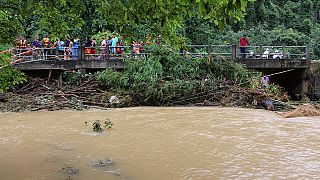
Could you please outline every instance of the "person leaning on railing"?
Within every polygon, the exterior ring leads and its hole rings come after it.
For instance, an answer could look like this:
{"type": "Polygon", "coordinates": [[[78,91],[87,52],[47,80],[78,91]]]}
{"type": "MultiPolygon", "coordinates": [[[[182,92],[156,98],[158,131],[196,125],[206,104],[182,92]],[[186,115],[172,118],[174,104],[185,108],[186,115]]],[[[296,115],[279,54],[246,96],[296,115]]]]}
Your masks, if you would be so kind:
{"type": "Polygon", "coordinates": [[[104,60],[105,58],[107,44],[107,40],[106,42],[105,37],[102,37],[102,39],[100,47],[101,47],[100,55],[99,59],[101,60],[104,60]]]}
{"type": "Polygon", "coordinates": [[[47,34],[43,39],[43,43],[41,44],[43,44],[44,52],[44,59],[47,60],[49,54],[49,50],[48,47],[50,43],[50,40],[47,34]]]}
{"type": "Polygon", "coordinates": [[[59,42],[58,40],[58,49],[59,53],[58,51],[59,57],[59,59],[62,59],[64,55],[64,44],[65,44],[63,40],[62,41],[62,37],[59,42]]]}
{"type": "Polygon", "coordinates": [[[15,48],[18,49],[20,48],[20,37],[18,35],[16,38],[15,44],[15,48]]]}
{"type": "Polygon", "coordinates": [[[240,38],[239,42],[240,50],[240,54],[242,58],[245,58],[246,56],[247,50],[247,46],[250,46],[250,44],[247,37],[246,38],[246,34],[245,34],[240,38]]]}
{"type": "Polygon", "coordinates": [[[84,46],[85,50],[85,59],[89,60],[91,51],[92,41],[90,38],[87,38],[87,40],[84,46]]]}
{"type": "Polygon", "coordinates": [[[41,54],[41,48],[40,50],[41,45],[40,41],[38,35],[32,43],[32,46],[34,50],[33,53],[33,58],[35,59],[39,59],[41,54]]]}
{"type": "Polygon", "coordinates": [[[96,49],[97,43],[95,38],[93,38],[91,45],[91,53],[90,51],[91,55],[91,58],[94,59],[96,55],[96,49]]]}
{"type": "Polygon", "coordinates": [[[26,50],[22,52],[13,56],[12,59],[13,57],[14,61],[13,63],[15,63],[27,60],[28,59],[30,59],[30,56],[33,55],[33,49],[31,45],[27,45],[29,46],[25,49],[26,50]]]}
{"type": "Polygon", "coordinates": [[[80,39],[76,36],[74,40],[72,51],[72,59],[74,60],[78,60],[79,59],[78,50],[80,43],[80,39]]]}
{"type": "Polygon", "coordinates": [[[27,46],[27,42],[24,37],[25,36],[22,36],[20,42],[20,47],[21,49],[25,49],[27,46]]]}
{"type": "Polygon", "coordinates": [[[113,37],[111,40],[111,50],[112,54],[116,54],[116,47],[118,42],[118,38],[116,32],[115,34],[114,32],[113,37]]]}
{"type": "Polygon", "coordinates": [[[69,60],[72,59],[72,54],[73,46],[73,42],[70,40],[68,49],[66,49],[66,54],[67,58],[65,59],[69,60]]]}
{"type": "Polygon", "coordinates": [[[64,60],[69,60],[71,55],[70,45],[71,41],[69,37],[67,37],[64,42],[64,48],[65,46],[64,51],[64,60]]]}

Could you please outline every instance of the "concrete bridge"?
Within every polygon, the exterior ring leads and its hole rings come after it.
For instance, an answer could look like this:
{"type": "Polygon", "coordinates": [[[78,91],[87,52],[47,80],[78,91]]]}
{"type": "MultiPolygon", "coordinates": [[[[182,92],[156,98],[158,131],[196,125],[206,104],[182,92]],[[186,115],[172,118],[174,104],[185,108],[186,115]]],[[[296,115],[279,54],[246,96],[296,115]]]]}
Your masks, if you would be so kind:
{"type": "MultiPolygon", "coordinates": [[[[303,95],[307,93],[308,86],[307,79],[307,71],[310,65],[310,55],[307,46],[254,46],[246,47],[246,53],[241,54],[237,45],[191,45],[187,47],[188,51],[178,53],[182,56],[191,56],[195,58],[208,58],[209,60],[213,60],[217,57],[221,57],[232,60],[238,63],[244,64],[249,69],[253,69],[261,72],[266,75],[272,74],[270,81],[283,87],[292,94],[298,94],[303,95]]],[[[96,47],[97,54],[86,54],[84,47],[80,46],[78,50],[76,61],[72,55],[67,54],[65,49],[64,54],[59,53],[58,49],[53,48],[32,50],[32,52],[27,54],[25,49],[22,53],[17,50],[12,62],[14,67],[28,73],[33,73],[36,71],[52,71],[61,72],[69,70],[92,71],[96,71],[108,68],[120,69],[124,68],[125,64],[124,61],[131,58],[138,59],[146,59],[148,54],[144,52],[140,52],[139,54],[134,54],[133,48],[140,48],[138,47],[127,46],[119,47],[127,49],[122,54],[114,55],[110,53],[110,48],[106,48],[103,52],[99,47],[96,47]],[[51,53],[45,56],[44,51],[46,50],[51,53]],[[99,53],[104,52],[103,55],[99,53]]]]}

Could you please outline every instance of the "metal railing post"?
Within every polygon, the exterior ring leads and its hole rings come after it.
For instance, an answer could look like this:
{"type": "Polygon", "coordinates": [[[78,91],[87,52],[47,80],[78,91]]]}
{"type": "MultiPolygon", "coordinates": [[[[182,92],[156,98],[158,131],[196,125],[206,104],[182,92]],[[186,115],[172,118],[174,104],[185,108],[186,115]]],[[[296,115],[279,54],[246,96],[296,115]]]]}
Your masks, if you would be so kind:
{"type": "Polygon", "coordinates": [[[85,56],[84,50],[84,46],[79,46],[78,49],[78,54],[79,60],[84,60],[85,59],[84,55],[85,56]]]}
{"type": "Polygon", "coordinates": [[[209,45],[208,46],[208,62],[210,63],[211,62],[212,54],[212,48],[211,44],[209,45]]]}
{"type": "Polygon", "coordinates": [[[109,60],[110,58],[110,47],[108,44],[106,47],[106,52],[105,50],[106,54],[104,56],[106,57],[103,59],[109,60]]]}
{"type": "Polygon", "coordinates": [[[308,62],[310,59],[309,47],[307,45],[305,48],[305,57],[308,62]]]}
{"type": "Polygon", "coordinates": [[[55,48],[56,54],[56,58],[59,59],[60,59],[59,56],[59,48],[57,47],[55,48]]]}
{"type": "Polygon", "coordinates": [[[232,60],[236,60],[238,58],[237,51],[237,45],[232,45],[232,49],[231,47],[232,53],[232,60]]]}
{"type": "Polygon", "coordinates": [[[259,47],[260,53],[260,59],[263,59],[263,46],[260,45],[259,47]]]}
{"type": "Polygon", "coordinates": [[[133,50],[134,46],[133,45],[129,46],[131,47],[131,54],[130,52],[131,56],[132,60],[133,59],[135,54],[134,53],[134,48],[133,50]]]}
{"type": "Polygon", "coordinates": [[[282,51],[283,58],[285,61],[287,57],[286,56],[286,45],[284,45],[282,51]]]}

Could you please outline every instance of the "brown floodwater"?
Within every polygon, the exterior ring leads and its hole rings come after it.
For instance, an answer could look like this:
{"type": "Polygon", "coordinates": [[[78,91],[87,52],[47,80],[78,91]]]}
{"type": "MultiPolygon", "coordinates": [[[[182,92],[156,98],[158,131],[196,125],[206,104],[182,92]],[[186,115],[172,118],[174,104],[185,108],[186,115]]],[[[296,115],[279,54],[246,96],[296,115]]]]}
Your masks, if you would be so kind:
{"type": "Polygon", "coordinates": [[[256,110],[233,108],[197,108],[193,107],[173,108],[156,108],[142,107],[140,108],[116,109],[109,110],[37,112],[15,113],[8,113],[0,114],[0,180],[13,179],[87,179],[91,180],[104,179],[152,180],[165,179],[320,179],[320,117],[284,119],[274,113],[262,110],[256,110]],[[98,119],[102,120],[109,119],[114,123],[113,129],[102,133],[92,132],[91,124],[98,119]],[[111,159],[114,164],[98,167],[94,165],[94,161],[111,159]],[[69,175],[64,173],[62,168],[70,166],[80,171],[74,175],[69,175]],[[86,127],[85,122],[89,123],[86,127]]]}

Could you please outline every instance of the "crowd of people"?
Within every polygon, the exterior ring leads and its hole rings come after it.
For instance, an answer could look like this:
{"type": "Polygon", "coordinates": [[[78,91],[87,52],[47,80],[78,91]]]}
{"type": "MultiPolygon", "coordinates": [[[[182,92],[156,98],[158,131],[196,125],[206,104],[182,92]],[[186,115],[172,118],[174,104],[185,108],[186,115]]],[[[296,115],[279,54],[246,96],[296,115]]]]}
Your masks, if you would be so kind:
{"type": "MultiPolygon", "coordinates": [[[[35,59],[52,59],[79,60],[79,47],[83,45],[86,59],[98,59],[102,60],[106,59],[106,55],[114,56],[122,58],[126,49],[124,38],[115,32],[112,36],[107,37],[101,37],[98,45],[98,40],[94,38],[87,38],[84,44],[81,44],[79,37],[75,37],[72,39],[68,37],[64,39],[62,38],[57,38],[52,42],[47,34],[41,41],[38,35],[33,41],[28,44],[26,38],[22,36],[16,38],[15,53],[15,58],[20,60],[21,59],[25,59],[29,57],[35,59]]],[[[131,45],[132,47],[132,54],[136,55],[144,53],[144,46],[151,44],[151,36],[146,36],[146,42],[140,41],[133,41],[131,45]]],[[[155,37],[154,44],[159,45],[159,39],[161,37],[160,35],[155,37]]]]}

